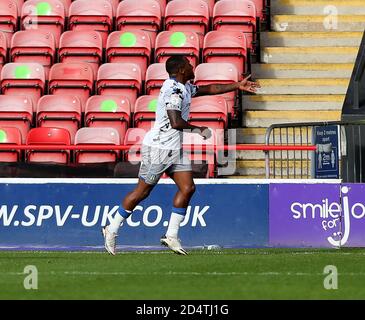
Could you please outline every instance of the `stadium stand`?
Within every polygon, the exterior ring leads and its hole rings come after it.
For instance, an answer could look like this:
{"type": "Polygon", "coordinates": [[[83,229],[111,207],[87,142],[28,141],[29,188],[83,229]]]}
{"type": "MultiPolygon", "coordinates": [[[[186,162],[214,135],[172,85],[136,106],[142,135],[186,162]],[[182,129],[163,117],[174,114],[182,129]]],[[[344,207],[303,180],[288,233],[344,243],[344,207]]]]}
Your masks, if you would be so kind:
{"type": "Polygon", "coordinates": [[[71,143],[74,143],[73,139],[77,131],[81,126],[81,116],[82,106],[80,101],[77,96],[67,95],[45,95],[38,101],[36,119],[38,127],[51,127],[64,128],[70,132],[71,139],[71,143]]]}
{"type": "Polygon", "coordinates": [[[87,0],[77,0],[71,3],[69,14],[69,30],[90,31],[97,31],[101,35],[102,39],[103,47],[105,47],[107,41],[108,35],[113,29],[113,8],[111,3],[107,0],[95,0],[91,1],[87,0]]]}
{"type": "Polygon", "coordinates": [[[25,95],[29,96],[35,106],[40,98],[43,94],[45,90],[46,81],[45,76],[45,72],[43,66],[37,63],[7,63],[3,68],[1,72],[1,93],[5,95],[25,95]]]}
{"type": "Polygon", "coordinates": [[[59,40],[62,33],[65,29],[66,16],[66,12],[63,3],[57,0],[29,0],[24,2],[21,13],[21,28],[24,30],[30,30],[35,29],[50,32],[54,35],[56,46],[58,49],[59,40]]]}
{"type": "Polygon", "coordinates": [[[142,79],[145,80],[145,75],[147,68],[151,61],[152,53],[152,46],[150,37],[147,32],[140,30],[136,30],[132,31],[117,31],[110,34],[108,38],[106,52],[107,62],[112,63],[135,63],[140,67],[142,75],[142,79]]]}
{"type": "Polygon", "coordinates": [[[146,80],[145,84],[146,90],[145,90],[147,95],[158,95],[164,81],[169,78],[169,76],[165,68],[165,64],[163,63],[154,63],[149,66],[146,73],[146,80]]]}
{"type": "Polygon", "coordinates": [[[2,32],[0,32],[0,73],[4,64],[7,63],[7,52],[8,48],[7,43],[7,39],[4,33],[2,32]]]}
{"type": "MultiPolygon", "coordinates": [[[[88,145],[86,144],[95,145],[120,145],[120,138],[117,130],[111,128],[106,127],[106,128],[80,128],[76,134],[75,141],[75,145],[88,145]]],[[[75,162],[80,164],[81,163],[98,163],[115,162],[119,160],[120,155],[119,151],[108,150],[104,151],[77,150],[75,153],[75,162]]]]}
{"type": "Polygon", "coordinates": [[[14,34],[12,38],[10,49],[10,58],[12,62],[23,63],[32,63],[36,62],[42,65],[44,69],[46,79],[48,79],[49,71],[55,60],[56,50],[54,37],[52,33],[44,30],[28,30],[24,31],[19,31],[14,34]]]}
{"type": "Polygon", "coordinates": [[[93,94],[94,84],[94,76],[92,67],[86,63],[59,63],[53,65],[50,71],[49,88],[49,94],[64,95],[73,95],[77,96],[80,100],[82,105],[82,111],[86,110],[85,109],[86,103],[89,97],[93,94]]]}
{"type": "Polygon", "coordinates": [[[92,68],[94,73],[94,77],[96,77],[99,66],[103,63],[103,49],[102,38],[99,32],[93,31],[68,31],[63,33],[60,39],[59,58],[59,62],[63,63],[64,62],[75,63],[82,62],[90,64],[92,68]]]}
{"type": "MultiPolygon", "coordinates": [[[[27,136],[26,140],[26,144],[30,146],[33,145],[62,145],[64,146],[71,145],[71,138],[70,134],[68,130],[62,128],[58,128],[38,127],[30,130],[27,136]]],[[[26,152],[26,161],[30,163],[34,162],[39,163],[49,163],[68,164],[70,160],[70,151],[51,151],[53,150],[41,151],[30,150],[26,152]]]]}
{"type": "MultiPolygon", "coordinates": [[[[260,26],[267,26],[270,17],[266,0],[201,0],[189,1],[175,0],[171,1],[161,0],[92,0],[0,0],[0,46],[1,94],[0,126],[17,128],[25,144],[29,130],[35,127],[62,128],[70,132],[70,144],[75,142],[74,138],[78,130],[84,127],[97,128],[109,127],[117,131],[121,142],[130,141],[128,132],[140,129],[148,129],[153,125],[156,100],[163,82],[168,78],[164,63],[169,56],[176,54],[185,54],[195,66],[196,84],[223,82],[228,83],[241,79],[251,71],[251,63],[259,62],[258,45],[260,26]]],[[[257,122],[251,122],[260,97],[247,95],[242,97],[233,93],[218,97],[201,97],[193,99],[190,121],[217,129],[247,126],[238,130],[238,141],[251,142],[251,132],[256,132],[257,122]],[[246,117],[242,120],[243,110],[246,117]]],[[[258,63],[253,65],[253,77],[261,76],[265,78],[269,71],[263,71],[258,63]]],[[[274,40],[267,39],[267,33],[262,33],[264,40],[271,44],[274,40]]],[[[75,163],[75,158],[69,157],[67,163],[75,163]]],[[[264,52],[270,55],[270,48],[265,48],[264,52]]]]}
{"type": "Polygon", "coordinates": [[[176,55],[185,55],[192,64],[194,68],[199,64],[200,60],[200,44],[198,35],[196,32],[186,31],[164,31],[159,33],[156,39],[155,51],[156,63],[165,63],[167,59],[171,56],[176,55]]]}
{"type": "Polygon", "coordinates": [[[141,70],[139,66],[133,63],[105,63],[99,68],[96,86],[97,94],[102,95],[122,95],[128,98],[130,103],[132,112],[134,111],[134,105],[138,95],[142,93],[142,75],[141,70]]]}
{"type": "Polygon", "coordinates": [[[227,62],[231,63],[235,65],[241,77],[246,73],[247,60],[248,58],[247,41],[244,33],[237,31],[228,31],[224,32],[218,31],[211,31],[205,36],[203,50],[203,59],[205,63],[214,63],[219,62],[223,63],[227,62]]]}
{"type": "Polygon", "coordinates": [[[200,0],[175,0],[169,2],[166,7],[165,16],[165,29],[169,31],[175,31],[173,32],[184,31],[190,31],[194,32],[198,34],[200,39],[200,43],[202,43],[204,36],[209,29],[210,16],[209,15],[209,8],[207,2],[200,0]]]}
{"type": "Polygon", "coordinates": [[[126,132],[130,125],[131,119],[131,108],[130,103],[127,97],[120,96],[109,96],[106,95],[102,96],[91,96],[87,102],[85,113],[85,125],[88,127],[107,127],[114,128],[118,132],[120,139],[120,144],[123,144],[124,139],[126,132]]]}
{"type": "Polygon", "coordinates": [[[21,160],[21,154],[20,150],[16,150],[15,146],[23,144],[22,143],[22,138],[21,133],[19,129],[15,127],[4,127],[0,126],[0,144],[5,144],[14,145],[14,149],[4,150],[6,151],[0,151],[0,162],[5,163],[16,163],[21,160]]]}
{"type": "Polygon", "coordinates": [[[228,128],[228,108],[227,103],[224,97],[220,96],[203,96],[201,97],[197,97],[192,99],[189,122],[196,126],[203,126],[208,127],[214,130],[220,129],[224,129],[228,128]]]}
{"type": "MultiPolygon", "coordinates": [[[[230,63],[203,63],[198,65],[195,71],[195,81],[196,85],[205,85],[217,83],[233,83],[238,81],[239,79],[238,71],[234,65],[230,63]]],[[[232,119],[234,118],[236,110],[235,110],[237,95],[234,91],[223,95],[227,102],[228,109],[228,113],[232,119]]]]}
{"type": "Polygon", "coordinates": [[[133,0],[124,0],[120,2],[118,7],[116,20],[117,30],[125,31],[129,31],[142,30],[148,32],[151,39],[151,43],[153,48],[156,40],[157,33],[161,31],[162,25],[162,11],[159,2],[152,0],[141,0],[137,1],[133,0]]]}
{"type": "Polygon", "coordinates": [[[136,102],[135,106],[134,119],[134,127],[137,128],[143,129],[147,131],[151,129],[154,123],[155,119],[155,113],[157,106],[158,96],[150,95],[145,95],[139,97],[136,102]]]}
{"type": "Polygon", "coordinates": [[[27,135],[33,124],[33,111],[34,113],[32,100],[25,96],[0,95],[0,127],[13,127],[18,129],[21,135],[22,143],[25,143],[27,135]]]}
{"type": "Polygon", "coordinates": [[[213,13],[213,30],[230,31],[240,31],[245,33],[247,40],[248,47],[253,50],[254,48],[253,44],[255,40],[255,35],[257,27],[256,20],[256,9],[255,5],[252,1],[246,0],[221,0],[216,2],[213,13]]]}
{"type": "Polygon", "coordinates": [[[0,29],[7,39],[7,43],[10,43],[11,39],[13,33],[16,32],[18,25],[18,20],[19,12],[18,7],[16,2],[12,0],[1,0],[0,3],[0,29]]]}

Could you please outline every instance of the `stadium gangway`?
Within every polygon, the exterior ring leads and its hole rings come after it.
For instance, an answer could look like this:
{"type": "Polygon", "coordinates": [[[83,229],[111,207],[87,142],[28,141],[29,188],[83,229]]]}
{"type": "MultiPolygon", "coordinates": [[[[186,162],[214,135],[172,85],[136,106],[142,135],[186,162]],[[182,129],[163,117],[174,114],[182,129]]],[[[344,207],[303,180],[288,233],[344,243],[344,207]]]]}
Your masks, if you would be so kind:
{"type": "Polygon", "coordinates": [[[334,126],[338,126],[338,139],[339,161],[339,177],[348,182],[361,182],[365,177],[365,154],[365,122],[358,121],[339,121],[317,122],[306,122],[275,124],[269,127],[266,132],[265,141],[267,148],[265,152],[265,164],[266,178],[291,179],[305,179],[314,177],[314,151],[320,149],[319,145],[315,145],[314,136],[314,129],[323,127],[334,126]],[[313,146],[314,150],[309,149],[305,150],[295,149],[295,147],[304,147],[306,146],[313,146]],[[288,146],[287,150],[281,149],[270,149],[269,146],[273,147],[288,146]],[[355,159],[354,163],[350,163],[347,159],[355,159]]]}

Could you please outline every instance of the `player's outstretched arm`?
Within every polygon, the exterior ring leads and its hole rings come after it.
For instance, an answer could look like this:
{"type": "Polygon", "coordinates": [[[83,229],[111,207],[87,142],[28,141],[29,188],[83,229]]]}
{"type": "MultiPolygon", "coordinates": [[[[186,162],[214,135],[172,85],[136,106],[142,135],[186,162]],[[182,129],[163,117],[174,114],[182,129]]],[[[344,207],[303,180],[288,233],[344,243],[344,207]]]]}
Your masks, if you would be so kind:
{"type": "Polygon", "coordinates": [[[201,96],[206,95],[213,95],[222,94],[233,91],[238,90],[244,91],[252,93],[256,93],[257,92],[257,88],[260,88],[260,84],[257,82],[253,81],[249,81],[249,78],[252,76],[250,75],[240,82],[238,82],[230,84],[215,84],[203,86],[199,86],[198,90],[197,95],[201,96]]]}

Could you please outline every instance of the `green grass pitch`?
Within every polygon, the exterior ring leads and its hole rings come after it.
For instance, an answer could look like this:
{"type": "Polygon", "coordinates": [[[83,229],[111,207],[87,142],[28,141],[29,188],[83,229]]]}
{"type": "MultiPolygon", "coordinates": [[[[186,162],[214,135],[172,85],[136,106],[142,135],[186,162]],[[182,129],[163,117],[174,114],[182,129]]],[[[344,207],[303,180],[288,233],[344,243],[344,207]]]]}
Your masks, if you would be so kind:
{"type": "Polygon", "coordinates": [[[0,299],[142,299],[209,299],[323,299],[365,299],[365,249],[354,249],[337,250],[303,249],[252,249],[212,251],[200,250],[191,251],[188,257],[179,256],[167,251],[139,252],[123,252],[114,257],[105,253],[95,252],[0,252],[0,299]],[[24,268],[28,265],[35,265],[38,271],[38,290],[24,290],[24,268]],[[328,265],[336,266],[338,273],[338,288],[334,290],[325,290],[324,285],[325,275],[324,268],[328,265]]]}

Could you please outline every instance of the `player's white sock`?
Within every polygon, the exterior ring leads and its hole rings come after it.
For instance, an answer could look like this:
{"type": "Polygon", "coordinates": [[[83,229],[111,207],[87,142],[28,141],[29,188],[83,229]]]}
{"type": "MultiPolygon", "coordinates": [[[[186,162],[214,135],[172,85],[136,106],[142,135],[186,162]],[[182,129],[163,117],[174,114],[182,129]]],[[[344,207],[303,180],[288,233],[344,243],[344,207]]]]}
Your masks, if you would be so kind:
{"type": "Polygon", "coordinates": [[[117,234],[121,225],[121,223],[127,219],[132,213],[132,211],[126,210],[123,209],[123,211],[121,213],[117,212],[113,220],[109,226],[108,227],[108,231],[111,232],[115,233],[117,234]]]}
{"type": "Polygon", "coordinates": [[[184,219],[186,214],[186,208],[173,208],[169,223],[168,229],[166,233],[166,235],[167,237],[178,238],[178,234],[180,226],[184,219]]]}

